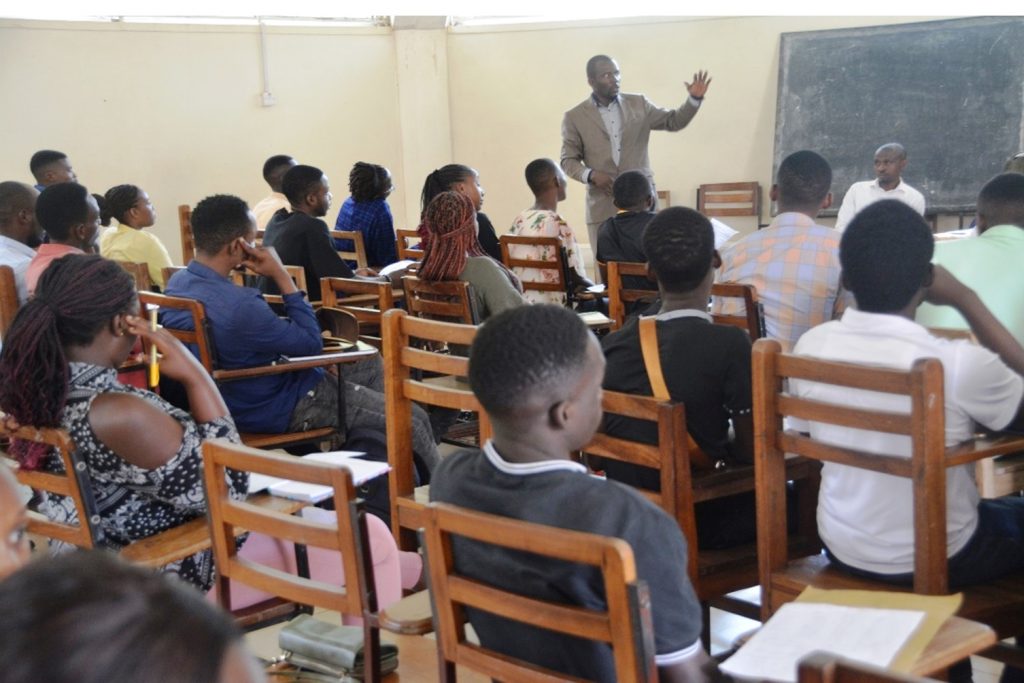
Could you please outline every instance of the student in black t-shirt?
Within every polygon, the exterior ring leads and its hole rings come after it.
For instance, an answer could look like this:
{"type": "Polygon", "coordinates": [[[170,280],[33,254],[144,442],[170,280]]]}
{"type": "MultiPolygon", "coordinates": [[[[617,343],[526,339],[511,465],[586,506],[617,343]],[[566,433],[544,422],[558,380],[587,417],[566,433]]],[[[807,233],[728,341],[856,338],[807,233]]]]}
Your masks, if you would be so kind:
{"type": "MultiPolygon", "coordinates": [[[[737,327],[714,324],[706,309],[715,270],[720,264],[711,224],[703,215],[689,208],[673,207],[661,211],[648,223],[643,240],[650,270],[658,282],[661,304],[657,314],[657,332],[663,375],[671,398],[685,405],[687,429],[697,444],[713,461],[723,461],[727,464],[749,464],[753,457],[753,435],[751,385],[751,342],[746,332],[737,327]]],[[[604,389],[649,396],[653,394],[641,353],[638,319],[632,319],[620,330],[606,337],[602,345],[607,361],[604,389]]],[[[734,497],[698,506],[698,529],[701,547],[723,547],[754,538],[753,500],[734,497]]],[[[658,427],[653,423],[609,415],[605,424],[609,434],[656,444],[658,427]]],[[[608,477],[656,491],[659,481],[656,470],[610,461],[606,463],[608,477]]]]}
{"type": "MultiPolygon", "coordinates": [[[[441,462],[432,479],[430,498],[488,513],[624,539],[633,550],[638,576],[649,585],[658,673],[660,681],[704,681],[716,678],[717,668],[700,643],[701,610],[686,572],[687,544],[674,520],[633,488],[590,476],[572,455],[591,439],[601,420],[603,360],[599,345],[577,315],[557,305],[539,304],[510,309],[491,318],[479,331],[472,346],[469,363],[469,383],[493,425],[493,438],[481,449],[453,454],[441,462]]],[[[580,605],[599,605],[605,600],[599,574],[593,569],[456,538],[454,558],[457,569],[475,579],[532,596],[580,605]]],[[[468,616],[483,645],[563,673],[601,682],[616,680],[610,650],[606,644],[556,634],[482,611],[470,611],[468,616]]]]}
{"type": "Polygon", "coordinates": [[[613,197],[618,213],[601,224],[598,231],[596,251],[596,259],[603,262],[613,261],[643,262],[647,260],[642,241],[644,230],[647,225],[656,214],[652,209],[655,205],[656,195],[650,181],[644,173],[635,170],[626,172],[617,177],[613,185],[613,197]]]}

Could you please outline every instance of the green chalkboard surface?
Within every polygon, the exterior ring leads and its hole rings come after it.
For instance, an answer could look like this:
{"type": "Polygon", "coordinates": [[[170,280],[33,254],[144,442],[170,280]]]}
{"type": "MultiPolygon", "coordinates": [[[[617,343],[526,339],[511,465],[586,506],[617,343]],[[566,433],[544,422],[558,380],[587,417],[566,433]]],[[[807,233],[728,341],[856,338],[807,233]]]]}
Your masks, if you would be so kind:
{"type": "Polygon", "coordinates": [[[924,194],[930,210],[955,211],[974,204],[980,185],[1001,170],[1006,159],[1024,148],[1024,17],[999,17],[946,20],[874,27],[783,34],[781,38],[774,167],[789,153],[803,148],[821,152],[833,165],[835,208],[852,182],[873,179],[872,153],[879,145],[894,140],[907,147],[909,162],[903,177],[924,194]]]}

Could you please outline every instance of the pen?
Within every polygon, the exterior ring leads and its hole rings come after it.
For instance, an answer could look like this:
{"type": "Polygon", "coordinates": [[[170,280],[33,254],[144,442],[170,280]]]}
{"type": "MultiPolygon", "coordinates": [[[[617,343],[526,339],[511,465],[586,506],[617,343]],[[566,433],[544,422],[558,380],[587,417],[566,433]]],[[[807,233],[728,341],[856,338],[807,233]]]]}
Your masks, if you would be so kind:
{"type": "MultiPolygon", "coordinates": [[[[149,384],[150,388],[156,388],[159,384],[159,369],[157,351],[157,347],[155,343],[151,343],[149,365],[149,384]]],[[[158,307],[153,307],[149,310],[150,316],[150,324],[152,332],[157,330],[157,321],[158,307]]]]}

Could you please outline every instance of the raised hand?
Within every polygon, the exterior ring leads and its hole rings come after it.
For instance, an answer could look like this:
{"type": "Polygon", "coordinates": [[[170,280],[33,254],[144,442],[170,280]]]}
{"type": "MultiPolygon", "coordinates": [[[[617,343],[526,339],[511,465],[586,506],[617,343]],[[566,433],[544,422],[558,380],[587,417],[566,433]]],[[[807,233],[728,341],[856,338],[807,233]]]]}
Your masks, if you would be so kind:
{"type": "Polygon", "coordinates": [[[685,83],[689,95],[696,99],[700,99],[704,97],[711,82],[706,71],[701,70],[694,74],[692,83],[685,83]]]}

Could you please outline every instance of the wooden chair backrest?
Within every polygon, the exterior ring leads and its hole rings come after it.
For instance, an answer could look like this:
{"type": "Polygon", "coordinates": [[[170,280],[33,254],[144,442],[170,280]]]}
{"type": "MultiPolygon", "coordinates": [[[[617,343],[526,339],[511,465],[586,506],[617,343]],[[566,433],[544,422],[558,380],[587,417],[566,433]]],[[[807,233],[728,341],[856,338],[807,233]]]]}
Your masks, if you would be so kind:
{"type": "Polygon", "coordinates": [[[420,243],[421,239],[416,229],[396,229],[396,234],[397,254],[399,260],[412,260],[419,261],[423,259],[424,253],[423,249],[414,249],[413,247],[420,243]]]}
{"type": "Polygon", "coordinates": [[[53,522],[38,512],[29,511],[27,530],[31,533],[68,543],[83,548],[92,548],[103,543],[104,536],[95,507],[87,466],[77,456],[75,446],[67,432],[63,429],[23,426],[15,430],[8,429],[0,419],[0,436],[43,443],[50,447],[59,455],[64,469],[64,473],[58,473],[20,468],[11,461],[3,462],[0,466],[12,466],[12,470],[20,483],[34,489],[69,498],[74,505],[74,523],[53,522]]]}
{"type": "Polygon", "coordinates": [[[366,268],[368,264],[363,233],[359,231],[352,231],[330,230],[330,235],[333,240],[351,240],[354,247],[350,250],[337,250],[340,257],[348,261],[355,261],[358,268],[366,268]]]}
{"type": "Polygon", "coordinates": [[[545,237],[502,235],[499,239],[503,263],[511,270],[515,268],[528,268],[544,270],[549,270],[556,274],[556,279],[553,283],[540,280],[527,280],[520,277],[524,290],[545,291],[552,291],[569,294],[567,266],[567,260],[562,242],[558,237],[545,237]],[[517,246],[547,248],[557,257],[552,261],[542,260],[538,258],[523,258],[512,255],[512,249],[517,246]]]}
{"type": "Polygon", "coordinates": [[[141,292],[151,290],[153,284],[150,276],[148,264],[139,262],[116,260],[114,261],[132,276],[135,282],[136,291],[141,292]]]}
{"type": "Polygon", "coordinates": [[[632,549],[620,539],[545,526],[477,512],[434,502],[427,509],[425,536],[431,590],[443,680],[454,680],[455,664],[464,665],[497,681],[567,681],[566,676],[508,656],[487,647],[466,642],[466,606],[477,609],[526,624],[543,624],[547,630],[611,644],[615,661],[616,677],[619,681],[657,681],[647,584],[637,578],[632,549]],[[593,567],[601,571],[607,603],[605,612],[526,596],[472,579],[456,570],[452,541],[455,537],[593,567]]]}
{"type": "MultiPolygon", "coordinates": [[[[298,289],[308,293],[305,271],[302,266],[292,265],[284,265],[285,271],[293,281],[298,289]]],[[[253,272],[247,269],[243,271],[237,270],[232,270],[231,278],[235,285],[246,286],[247,278],[256,279],[258,276],[253,272]]],[[[276,305],[283,304],[283,297],[279,294],[264,294],[263,297],[269,304],[276,305]]]]}
{"type": "Polygon", "coordinates": [[[820,652],[809,655],[800,661],[798,667],[798,683],[926,683],[929,679],[901,674],[852,661],[845,660],[829,653],[820,652]]]}
{"type": "Polygon", "coordinates": [[[914,591],[925,594],[946,594],[948,587],[946,518],[946,467],[957,463],[945,455],[943,369],[939,359],[919,359],[908,372],[783,354],[779,342],[765,338],[755,343],[753,353],[753,397],[755,432],[758,544],[763,591],[762,610],[766,617],[771,614],[771,575],[787,565],[787,535],[785,491],[785,460],[788,453],[823,462],[831,462],[910,479],[913,487],[915,544],[914,591]],[[787,416],[826,424],[908,436],[912,441],[912,457],[886,456],[830,445],[781,426],[787,416]],[[787,380],[794,379],[906,396],[912,406],[908,415],[810,400],[789,393],[787,380]]]}
{"type": "Polygon", "coordinates": [[[194,258],[195,252],[195,245],[191,225],[191,207],[186,204],[178,206],[178,212],[180,231],[180,237],[182,252],[182,263],[187,264],[194,258]]]}
{"type": "Polygon", "coordinates": [[[230,610],[230,581],[234,580],[279,597],[303,604],[317,606],[358,617],[377,610],[373,595],[367,591],[364,554],[368,552],[365,518],[359,506],[349,470],[325,463],[311,461],[283,454],[259,450],[217,439],[203,443],[203,465],[208,504],[208,516],[218,577],[218,599],[223,607],[230,610]],[[226,468],[332,487],[336,526],[306,520],[298,516],[257,508],[231,498],[225,472],[226,468]],[[292,542],[338,551],[348,586],[335,586],[288,574],[248,559],[239,559],[236,539],[239,528],[292,542]]]}
{"type": "Polygon", "coordinates": [[[169,282],[170,278],[178,272],[182,271],[187,269],[187,266],[166,266],[161,269],[161,273],[165,283],[169,282]]]}
{"type": "Polygon", "coordinates": [[[20,307],[16,283],[13,270],[10,266],[0,264],[0,338],[4,337],[20,307]]]}
{"type": "Polygon", "coordinates": [[[325,307],[340,308],[353,314],[359,322],[361,338],[381,349],[379,334],[382,313],[395,307],[394,291],[390,283],[348,278],[324,277],[320,281],[321,293],[321,305],[325,307]],[[338,293],[346,295],[339,298],[338,293]]]}
{"type": "Polygon", "coordinates": [[[756,182],[743,182],[703,184],[698,187],[697,198],[698,202],[697,211],[709,217],[726,217],[749,216],[756,217],[759,225],[762,213],[762,196],[760,184],[756,182]]]}
{"type": "Polygon", "coordinates": [[[402,277],[405,294],[406,308],[410,314],[423,318],[472,325],[479,323],[479,316],[470,283],[462,281],[439,281],[429,282],[412,275],[407,275],[402,277]]]}
{"type": "Polygon", "coordinates": [[[454,382],[445,383],[429,383],[420,379],[423,373],[432,373],[450,378],[468,376],[468,358],[431,350],[444,344],[471,345],[477,331],[477,326],[443,322],[415,317],[400,309],[392,309],[383,315],[383,354],[387,421],[386,432],[390,470],[389,480],[393,530],[397,539],[407,547],[415,545],[414,527],[403,529],[397,507],[399,496],[412,496],[415,486],[412,441],[412,406],[414,401],[423,405],[444,407],[453,410],[479,412],[481,443],[490,437],[490,425],[479,403],[467,384],[454,382]]]}
{"type": "Polygon", "coordinates": [[[181,297],[177,297],[151,292],[138,292],[139,300],[143,307],[155,306],[161,309],[170,309],[186,311],[191,316],[193,329],[189,330],[170,328],[164,328],[185,345],[194,345],[198,352],[198,358],[204,367],[212,376],[215,370],[215,355],[203,304],[198,300],[181,297]]]}
{"type": "Polygon", "coordinates": [[[609,261],[606,266],[607,272],[606,282],[609,304],[609,317],[614,321],[612,329],[617,330],[624,324],[626,313],[626,304],[642,301],[652,301],[658,297],[657,283],[651,282],[651,288],[645,289],[631,289],[624,286],[623,277],[647,277],[647,263],[609,261]]]}
{"type": "Polygon", "coordinates": [[[743,314],[732,315],[718,314],[713,315],[714,323],[732,325],[746,330],[750,336],[752,342],[765,336],[764,322],[756,286],[731,282],[721,282],[712,284],[711,295],[715,297],[743,299],[743,314]]]}
{"type": "Polygon", "coordinates": [[[693,485],[684,406],[680,403],[662,401],[657,398],[604,390],[602,404],[606,419],[609,414],[657,423],[658,444],[649,444],[609,435],[603,426],[583,449],[585,453],[658,470],[660,482],[660,492],[639,491],[662,509],[677,522],[686,537],[689,549],[688,568],[692,583],[696,586],[698,582],[697,532],[694,512],[693,485]]]}

